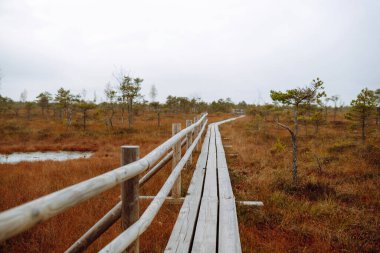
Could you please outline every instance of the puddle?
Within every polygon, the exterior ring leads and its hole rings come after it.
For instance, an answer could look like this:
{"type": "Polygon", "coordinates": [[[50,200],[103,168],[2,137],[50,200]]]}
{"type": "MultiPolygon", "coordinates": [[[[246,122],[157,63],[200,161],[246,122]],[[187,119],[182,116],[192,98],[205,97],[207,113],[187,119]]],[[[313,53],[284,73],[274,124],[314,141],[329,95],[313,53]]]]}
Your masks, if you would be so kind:
{"type": "Polygon", "coordinates": [[[18,152],[14,153],[6,155],[7,154],[0,154],[0,163],[16,163],[24,161],[28,162],[43,161],[49,160],[58,161],[62,161],[74,159],[84,158],[88,158],[92,156],[93,152],[88,152],[66,151],[58,151],[56,152],[24,152],[26,153],[18,152]]]}

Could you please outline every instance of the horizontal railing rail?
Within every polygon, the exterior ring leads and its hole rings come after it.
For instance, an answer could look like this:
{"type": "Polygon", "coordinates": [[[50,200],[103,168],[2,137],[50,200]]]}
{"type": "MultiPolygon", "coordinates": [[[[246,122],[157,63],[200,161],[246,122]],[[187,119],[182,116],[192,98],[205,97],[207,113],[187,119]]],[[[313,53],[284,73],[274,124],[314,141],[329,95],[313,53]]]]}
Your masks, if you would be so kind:
{"type": "MultiPolygon", "coordinates": [[[[68,249],[64,252],[69,253],[81,252],[84,250],[110,227],[121,217],[122,207],[122,202],[120,201],[106,214],[83,235],[68,249]]],[[[141,178],[140,178],[138,183],[140,188],[141,187],[168,163],[172,159],[173,155],[173,151],[171,151],[150,170],[141,178]]],[[[181,147],[182,147],[186,144],[186,140],[182,140],[181,147]]]]}
{"type": "MultiPolygon", "coordinates": [[[[193,132],[195,128],[204,128],[206,120],[207,114],[203,114],[199,120],[170,138],[143,158],[129,164],[122,166],[111,171],[74,185],[68,187],[24,204],[10,209],[0,213],[0,242],[12,237],[32,227],[37,224],[57,215],[71,207],[76,205],[118,185],[123,182],[136,176],[150,168],[156,163],[165,155],[167,160],[169,150],[189,134],[193,132]]],[[[198,139],[190,146],[188,150],[193,150],[201,135],[201,132],[197,137],[198,139]]],[[[178,170],[177,165],[170,177],[178,170]]],[[[186,152],[185,156],[190,157],[191,153],[186,152]]],[[[160,203],[159,200],[154,199],[153,203],[160,203]]],[[[185,157],[180,160],[179,164],[183,163],[185,157]]],[[[150,175],[147,179],[154,175],[150,175]]],[[[168,180],[164,186],[168,184],[168,180]]]]}
{"type": "Polygon", "coordinates": [[[179,176],[186,163],[189,159],[193,151],[201,137],[206,125],[204,123],[200,132],[179,162],[172,171],[168,178],[160,190],[156,195],[150,204],[139,219],[110,243],[104,248],[100,252],[104,253],[111,252],[122,252],[136,240],[149,227],[165,200],[173,186],[176,180],[179,176]]]}

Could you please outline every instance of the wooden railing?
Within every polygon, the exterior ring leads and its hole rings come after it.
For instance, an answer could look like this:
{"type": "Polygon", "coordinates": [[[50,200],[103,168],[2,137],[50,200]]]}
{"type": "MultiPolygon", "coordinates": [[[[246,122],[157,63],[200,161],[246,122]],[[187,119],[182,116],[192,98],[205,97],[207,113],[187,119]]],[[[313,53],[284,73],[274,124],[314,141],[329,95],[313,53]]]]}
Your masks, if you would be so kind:
{"type": "Polygon", "coordinates": [[[180,177],[181,171],[191,157],[194,149],[199,147],[198,143],[207,123],[207,114],[194,118],[194,123],[187,121],[185,129],[180,130],[180,125],[173,124],[173,136],[144,157],[139,160],[139,146],[121,146],[122,166],[111,171],[32,201],[0,213],[0,242],[12,237],[64,211],[117,185],[121,184],[121,202],[116,205],[65,252],[81,252],[121,217],[124,231],[100,252],[121,252],[128,248],[130,252],[138,252],[138,237],[146,230],[153,220],[172,188],[173,197],[180,198],[181,181],[180,177]],[[172,172],[162,187],[143,214],[139,218],[139,198],[138,189],[167,164],[172,159],[172,172]],[[186,143],[186,153],[181,157],[181,149],[186,143]],[[152,168],[140,179],[139,175],[150,168],[152,168]]]}

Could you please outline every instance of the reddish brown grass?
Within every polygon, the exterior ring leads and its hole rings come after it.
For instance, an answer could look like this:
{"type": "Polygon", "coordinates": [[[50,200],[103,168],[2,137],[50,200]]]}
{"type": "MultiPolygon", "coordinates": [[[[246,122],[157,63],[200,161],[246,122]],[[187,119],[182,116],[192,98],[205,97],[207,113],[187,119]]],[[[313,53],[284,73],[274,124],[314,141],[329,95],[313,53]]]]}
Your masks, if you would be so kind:
{"type": "MultiPolygon", "coordinates": [[[[299,143],[299,171],[301,182],[296,188],[291,182],[291,143],[287,132],[277,128],[269,121],[259,130],[255,130],[255,119],[251,116],[221,126],[222,136],[230,138],[223,143],[233,145],[232,149],[226,148],[227,153],[238,153],[238,157],[228,157],[232,182],[237,200],[263,200],[265,207],[238,207],[239,226],[243,252],[378,252],[380,243],[379,232],[379,178],[380,140],[378,132],[373,131],[367,145],[361,145],[357,133],[350,128],[349,123],[340,118],[340,123],[323,126],[318,136],[305,136],[303,127],[299,143]],[[320,158],[321,168],[317,164],[316,157],[320,158]]],[[[162,127],[157,129],[154,115],[149,113],[137,117],[134,130],[127,130],[117,122],[114,130],[110,132],[94,121],[90,123],[87,133],[73,128],[68,129],[59,122],[36,119],[29,122],[22,119],[2,119],[0,125],[2,137],[0,141],[0,152],[47,150],[92,150],[96,153],[89,159],[82,159],[63,162],[41,162],[0,165],[0,212],[57,190],[111,170],[119,166],[119,146],[126,144],[140,145],[142,156],[171,136],[171,123],[180,122],[185,126],[185,119],[191,119],[195,115],[166,115],[162,117],[162,127]]],[[[115,188],[85,202],[1,244],[0,252],[61,252],[65,250],[101,217],[119,201],[120,187],[115,188]]],[[[141,252],[162,252],[166,244],[179,211],[180,206],[164,204],[150,228],[141,236],[141,252]]],[[[170,172],[169,164],[142,188],[142,194],[154,195],[162,185],[170,172]]],[[[116,223],[88,249],[89,253],[97,251],[117,236],[121,232],[120,223],[116,223]]],[[[192,175],[192,169],[183,171],[184,193],[192,175]]],[[[209,115],[210,122],[217,121],[231,116],[225,115],[209,115]]],[[[142,211],[150,202],[141,202],[142,211]]],[[[198,154],[193,158],[193,166],[198,154]]]]}
{"type": "MultiPolygon", "coordinates": [[[[227,152],[239,153],[237,157],[229,157],[228,162],[234,190],[237,200],[260,200],[264,202],[264,207],[238,207],[239,226],[243,252],[378,252],[380,248],[380,203],[379,198],[380,182],[379,178],[380,164],[380,135],[374,130],[366,145],[361,145],[358,134],[351,130],[348,123],[341,116],[339,125],[330,123],[322,127],[318,135],[306,136],[302,127],[299,142],[299,174],[301,181],[298,186],[292,185],[291,170],[292,165],[291,142],[287,131],[276,128],[274,122],[269,121],[258,131],[253,127],[255,120],[252,116],[221,126],[222,136],[230,138],[223,143],[232,145],[232,149],[227,149],[227,152]],[[322,165],[320,170],[315,156],[320,159],[322,165]]],[[[309,133],[313,132],[309,125],[309,133]]]]}

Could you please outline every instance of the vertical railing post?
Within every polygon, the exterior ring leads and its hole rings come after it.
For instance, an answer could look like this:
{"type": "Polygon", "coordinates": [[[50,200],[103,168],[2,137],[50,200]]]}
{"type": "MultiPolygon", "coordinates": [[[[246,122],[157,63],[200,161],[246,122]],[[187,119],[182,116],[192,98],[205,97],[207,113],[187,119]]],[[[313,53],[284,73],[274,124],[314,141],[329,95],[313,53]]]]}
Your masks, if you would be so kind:
{"type": "MultiPolygon", "coordinates": [[[[173,153],[172,164],[172,168],[173,170],[181,159],[181,140],[180,140],[175,144],[173,146],[173,153]]],[[[179,175],[173,186],[172,191],[172,197],[176,198],[180,198],[181,196],[181,175],[179,175]]],[[[173,123],[172,126],[172,134],[173,136],[176,134],[181,131],[181,124],[179,123],[173,123]]]]}
{"type": "MultiPolygon", "coordinates": [[[[196,128],[196,136],[195,134],[194,139],[200,132],[201,126],[202,128],[202,124],[196,128]]],[[[196,146],[196,151],[198,152],[200,149],[200,141],[199,141],[196,146]]],[[[199,116],[195,116],[195,117],[194,121],[196,122],[198,121],[200,117],[199,116]]]]}
{"type": "MultiPolygon", "coordinates": [[[[192,132],[191,132],[186,135],[187,142],[186,143],[186,150],[188,150],[192,143],[193,138],[192,136],[192,132]]],[[[189,159],[186,164],[187,168],[190,168],[192,164],[192,153],[189,158],[189,159]]],[[[186,120],[186,127],[188,127],[192,125],[192,120],[186,120]]]]}
{"type": "MultiPolygon", "coordinates": [[[[121,183],[121,189],[122,211],[121,216],[122,230],[125,230],[139,219],[139,175],[136,176],[121,183]]],[[[139,159],[139,155],[140,151],[139,146],[121,146],[121,165],[125,165],[133,162],[139,159]]],[[[139,253],[139,239],[137,239],[123,252],[132,253],[139,253]]]]}

